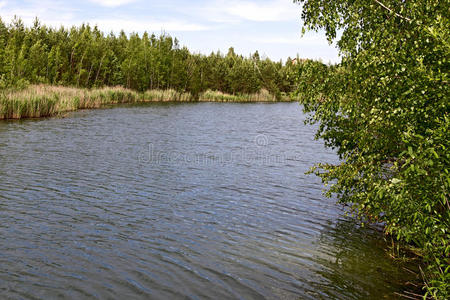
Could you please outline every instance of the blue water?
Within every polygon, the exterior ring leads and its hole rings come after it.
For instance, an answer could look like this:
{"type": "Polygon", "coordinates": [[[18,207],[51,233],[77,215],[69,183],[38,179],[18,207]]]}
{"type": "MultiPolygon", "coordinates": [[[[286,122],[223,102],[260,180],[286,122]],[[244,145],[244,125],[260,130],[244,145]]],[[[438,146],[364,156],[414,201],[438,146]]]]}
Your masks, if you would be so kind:
{"type": "Polygon", "coordinates": [[[75,112],[64,118],[0,122],[0,298],[15,299],[319,299],[370,299],[391,298],[402,291],[411,274],[404,269],[404,265],[389,258],[382,234],[372,229],[359,227],[353,219],[345,217],[343,208],[321,195],[323,187],[318,177],[304,174],[315,162],[337,162],[336,155],[319,141],[313,141],[315,128],[303,124],[304,117],[297,103],[249,104],[192,103],[188,104],[154,104],[75,112]]]}

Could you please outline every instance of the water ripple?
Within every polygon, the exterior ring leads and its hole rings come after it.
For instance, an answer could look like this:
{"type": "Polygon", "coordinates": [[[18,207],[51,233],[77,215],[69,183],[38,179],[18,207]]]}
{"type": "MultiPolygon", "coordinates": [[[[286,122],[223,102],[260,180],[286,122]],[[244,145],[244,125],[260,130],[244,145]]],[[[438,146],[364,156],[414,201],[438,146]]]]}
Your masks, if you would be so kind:
{"type": "Polygon", "coordinates": [[[336,155],[313,139],[315,129],[302,124],[304,118],[298,104],[158,104],[76,112],[70,118],[0,122],[0,291],[2,298],[19,299],[79,298],[88,299],[130,298],[137,299],[299,299],[337,298],[343,299],[391,297],[410,277],[385,255],[382,237],[378,232],[359,228],[354,221],[343,216],[343,209],[321,195],[322,185],[318,179],[304,174],[313,163],[321,161],[336,162],[336,155]]]}

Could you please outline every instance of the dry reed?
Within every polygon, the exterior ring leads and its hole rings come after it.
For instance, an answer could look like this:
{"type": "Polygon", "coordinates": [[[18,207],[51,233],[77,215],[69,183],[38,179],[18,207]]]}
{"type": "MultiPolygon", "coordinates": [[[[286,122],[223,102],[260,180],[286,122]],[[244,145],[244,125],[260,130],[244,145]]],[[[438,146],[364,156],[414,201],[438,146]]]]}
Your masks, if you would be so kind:
{"type": "MultiPolygon", "coordinates": [[[[150,90],[143,93],[139,93],[122,87],[108,87],[96,89],[84,89],[68,87],[44,85],[32,85],[22,90],[4,90],[0,91],[0,119],[12,119],[45,117],[80,109],[97,108],[110,104],[148,102],[167,102],[171,101],[180,102],[187,102],[195,100],[190,93],[182,93],[171,89],[165,90],[150,90]]],[[[260,92],[253,94],[245,94],[235,95],[225,94],[221,92],[209,90],[199,95],[199,101],[220,102],[275,102],[280,100],[263,88],[260,92]]],[[[289,97],[282,97],[281,101],[290,101],[289,97]]]]}

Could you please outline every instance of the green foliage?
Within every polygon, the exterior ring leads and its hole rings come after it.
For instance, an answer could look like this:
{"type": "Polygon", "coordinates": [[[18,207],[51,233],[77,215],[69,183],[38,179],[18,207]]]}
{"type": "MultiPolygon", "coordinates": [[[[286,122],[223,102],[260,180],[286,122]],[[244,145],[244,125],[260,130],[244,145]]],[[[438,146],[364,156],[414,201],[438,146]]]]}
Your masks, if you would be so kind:
{"type": "Polygon", "coordinates": [[[83,88],[93,88],[105,86],[121,86],[141,92],[156,89],[162,90],[170,89],[191,94],[196,99],[208,89],[230,94],[253,94],[265,89],[278,97],[282,92],[287,93],[293,92],[293,72],[294,66],[273,62],[268,59],[261,59],[258,53],[248,57],[237,55],[232,48],[226,56],[218,52],[208,56],[190,53],[188,49],[180,46],[178,40],[164,34],[158,37],[147,33],[140,35],[133,33],[128,36],[123,31],[117,36],[113,34],[105,35],[95,27],[85,24],[79,27],[53,29],[42,25],[37,18],[32,28],[27,28],[19,18],[15,18],[8,26],[0,18],[0,87],[13,87],[21,83],[62,85],[83,88]]]}
{"type": "Polygon", "coordinates": [[[437,299],[449,299],[450,232],[449,175],[450,148],[449,123],[449,83],[448,78],[450,45],[449,41],[450,31],[448,16],[449,1],[408,1],[380,0],[371,1],[301,0],[303,7],[302,17],[308,30],[324,29],[330,41],[337,39],[343,62],[337,66],[310,64],[299,71],[303,81],[299,86],[299,92],[306,112],[312,114],[308,122],[321,124],[316,137],[323,138],[328,146],[336,148],[341,158],[341,163],[337,165],[322,164],[315,167],[316,172],[327,183],[331,184],[328,194],[337,193],[341,202],[352,203],[355,210],[363,218],[384,223],[386,232],[421,249],[427,268],[425,275],[427,295],[437,299]]]}

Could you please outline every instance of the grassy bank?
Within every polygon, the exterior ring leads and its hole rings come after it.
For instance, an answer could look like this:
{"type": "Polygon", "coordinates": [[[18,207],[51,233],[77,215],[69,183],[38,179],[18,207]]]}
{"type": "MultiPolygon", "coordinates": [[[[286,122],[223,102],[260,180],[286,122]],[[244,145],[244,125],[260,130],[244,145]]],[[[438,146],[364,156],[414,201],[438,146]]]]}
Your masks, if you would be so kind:
{"type": "Polygon", "coordinates": [[[201,94],[198,101],[211,102],[289,102],[295,100],[287,96],[283,95],[277,98],[276,96],[270,93],[267,90],[263,89],[257,93],[249,94],[239,94],[235,95],[223,93],[219,91],[215,91],[209,90],[201,94]]]}
{"type": "MultiPolygon", "coordinates": [[[[97,89],[82,89],[58,86],[40,85],[33,85],[21,90],[6,90],[0,91],[0,119],[13,119],[46,117],[80,109],[97,108],[110,104],[149,102],[167,102],[171,101],[180,102],[184,102],[195,101],[193,96],[189,93],[181,93],[174,90],[150,90],[143,93],[140,93],[120,87],[108,87],[97,89]]],[[[273,102],[277,101],[276,97],[264,90],[255,94],[231,95],[213,91],[207,91],[199,95],[199,101],[224,102],[273,102]]],[[[288,101],[288,97],[284,97],[281,101],[288,101]]]]}

